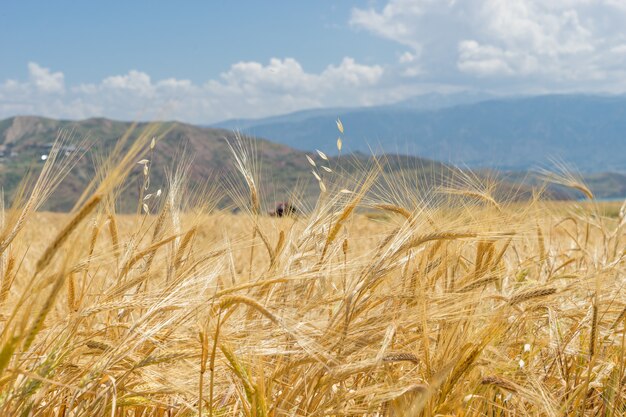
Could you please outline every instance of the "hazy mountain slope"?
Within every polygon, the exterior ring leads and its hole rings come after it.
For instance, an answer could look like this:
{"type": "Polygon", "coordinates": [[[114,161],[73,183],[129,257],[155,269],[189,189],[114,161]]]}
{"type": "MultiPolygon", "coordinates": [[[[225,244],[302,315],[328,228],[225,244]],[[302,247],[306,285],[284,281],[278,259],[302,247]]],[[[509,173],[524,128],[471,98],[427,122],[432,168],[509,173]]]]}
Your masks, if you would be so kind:
{"type": "MultiPolygon", "coordinates": [[[[48,208],[64,210],[70,207],[77,196],[78,191],[94,174],[93,156],[105,154],[130,127],[131,123],[113,121],[105,119],[90,119],[78,122],[53,120],[36,117],[15,117],[0,122],[0,149],[4,155],[0,161],[0,180],[9,198],[14,187],[28,169],[37,172],[43,164],[40,157],[49,151],[45,145],[52,142],[62,128],[77,139],[88,137],[92,145],[89,152],[67,178],[49,203],[48,208]]],[[[163,123],[160,131],[170,130],[157,145],[153,159],[151,182],[155,188],[163,186],[166,171],[179,159],[183,149],[187,149],[187,155],[194,159],[190,175],[191,183],[198,185],[213,177],[225,182],[229,178],[235,178],[230,150],[225,139],[233,140],[234,135],[229,131],[197,127],[180,123],[163,123]]],[[[293,187],[303,173],[305,159],[301,152],[263,140],[257,140],[256,145],[259,156],[258,164],[267,172],[268,178],[278,178],[275,182],[267,181],[265,192],[284,196],[283,188],[293,187]]],[[[128,186],[126,203],[134,204],[138,184],[128,186]]],[[[139,124],[133,133],[134,138],[147,124],[139,124]]],[[[135,175],[140,176],[142,166],[138,165],[135,175]]]]}
{"type": "Polygon", "coordinates": [[[587,184],[595,193],[596,197],[609,199],[616,198],[622,198],[626,197],[626,175],[617,173],[599,173],[597,174],[592,174],[586,177],[585,180],[587,184]]]}
{"type": "MultiPolygon", "coordinates": [[[[54,210],[66,210],[70,208],[84,186],[94,175],[94,155],[104,155],[130,127],[131,123],[113,121],[99,118],[80,121],[63,121],[27,116],[8,119],[0,121],[0,182],[5,191],[6,199],[10,200],[14,189],[27,171],[38,172],[44,164],[40,157],[49,153],[49,147],[61,130],[68,132],[77,140],[88,137],[92,147],[54,194],[46,208],[54,210]]],[[[241,185],[241,177],[234,169],[232,154],[225,139],[233,141],[235,135],[230,131],[211,128],[202,128],[182,123],[162,123],[161,132],[168,131],[157,144],[152,161],[151,187],[152,191],[164,186],[166,169],[172,170],[175,162],[179,161],[183,149],[194,160],[190,171],[190,184],[196,186],[201,185],[209,179],[211,184],[220,183],[230,189],[233,182],[241,185]]],[[[286,146],[255,138],[254,145],[262,191],[266,196],[264,209],[269,209],[275,201],[287,200],[293,190],[298,191],[305,202],[312,203],[319,192],[318,183],[314,178],[304,153],[286,146]]],[[[436,162],[414,157],[390,158],[388,170],[408,169],[414,172],[420,171],[441,172],[445,177],[449,168],[436,162]]],[[[334,157],[326,164],[347,173],[354,172],[361,167],[372,167],[372,162],[368,156],[360,155],[355,157],[344,156],[340,163],[334,157]]],[[[142,168],[140,164],[135,171],[134,182],[127,187],[125,197],[121,199],[126,205],[120,209],[129,210],[136,206],[142,168]]],[[[144,123],[137,126],[130,140],[146,127],[144,123]]]]}
{"type": "Polygon", "coordinates": [[[496,97],[488,93],[468,91],[447,94],[433,93],[429,93],[416,96],[391,105],[386,107],[392,107],[416,110],[435,110],[477,103],[492,100],[496,97]]]}
{"type": "MultiPolygon", "coordinates": [[[[131,123],[99,119],[91,119],[80,121],[60,121],[36,117],[17,117],[0,121],[0,182],[5,193],[5,198],[9,203],[16,186],[29,169],[36,174],[44,164],[40,157],[47,154],[49,147],[60,131],[70,132],[77,140],[87,137],[92,144],[89,150],[54,194],[45,208],[53,210],[66,210],[71,208],[85,185],[94,175],[94,160],[104,155],[130,127],[131,123]]],[[[223,185],[224,189],[233,190],[233,184],[246,194],[240,175],[235,172],[232,156],[225,138],[232,141],[235,134],[226,130],[198,127],[182,123],[165,122],[161,124],[162,139],[158,142],[153,156],[148,156],[152,161],[150,193],[165,186],[166,169],[171,171],[185,148],[187,155],[193,158],[189,177],[191,186],[199,186],[206,183],[223,185]]],[[[254,144],[264,205],[262,210],[269,210],[275,202],[290,199],[295,190],[302,203],[310,207],[318,197],[319,187],[304,152],[261,139],[255,139],[254,144]]],[[[384,176],[392,181],[395,175],[404,181],[404,186],[426,189],[447,183],[449,178],[459,176],[456,169],[435,161],[408,155],[385,155],[384,160],[384,176]]],[[[344,155],[339,159],[333,156],[326,163],[315,153],[310,153],[320,164],[324,164],[332,168],[332,173],[316,168],[328,184],[346,175],[351,176],[375,165],[371,157],[365,154],[344,155]]],[[[142,181],[142,166],[138,164],[128,185],[122,192],[120,211],[134,210],[138,202],[138,190],[142,181]]],[[[496,190],[496,194],[517,199],[531,196],[531,188],[516,181],[505,181],[496,190]]],[[[549,191],[550,198],[570,198],[572,194],[554,190],[549,191]]],[[[147,124],[138,124],[130,140],[145,128],[147,124]]],[[[231,195],[220,195],[222,205],[229,203],[231,195]]],[[[386,186],[382,182],[377,191],[386,194],[386,186]]],[[[499,173],[489,172],[486,177],[497,178],[499,173]]],[[[67,152],[74,152],[73,148],[68,147],[67,152]]]]}
{"type": "Polygon", "coordinates": [[[460,92],[462,93],[444,94],[431,93],[416,96],[393,104],[367,107],[365,108],[353,107],[321,108],[304,110],[286,114],[257,119],[232,119],[213,124],[212,127],[228,129],[247,129],[263,125],[269,125],[287,123],[295,123],[302,122],[314,118],[331,118],[342,117],[347,114],[365,111],[369,113],[374,112],[384,112],[398,110],[405,110],[422,111],[435,110],[476,103],[486,101],[493,98],[493,96],[485,93],[471,92],[460,92]]]}
{"type": "MultiPolygon", "coordinates": [[[[340,114],[346,131],[344,144],[348,150],[367,152],[371,147],[389,152],[408,152],[422,157],[460,164],[511,169],[526,169],[547,163],[552,159],[562,160],[584,171],[609,171],[626,172],[626,96],[549,95],[544,96],[483,101],[476,103],[425,111],[401,107],[391,107],[354,109],[340,114]]],[[[335,115],[328,114],[266,123],[263,119],[245,128],[246,132],[303,150],[318,148],[333,149],[336,138],[335,115]]]]}

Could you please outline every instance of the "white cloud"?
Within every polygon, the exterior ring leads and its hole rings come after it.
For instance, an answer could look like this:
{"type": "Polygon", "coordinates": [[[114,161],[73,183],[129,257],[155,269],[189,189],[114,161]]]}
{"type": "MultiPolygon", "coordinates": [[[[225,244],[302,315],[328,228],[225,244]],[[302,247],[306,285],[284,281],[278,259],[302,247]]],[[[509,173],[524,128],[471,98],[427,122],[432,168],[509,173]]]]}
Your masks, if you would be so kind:
{"type": "Polygon", "coordinates": [[[354,87],[358,87],[370,85],[375,85],[380,79],[383,74],[383,68],[377,65],[371,66],[357,64],[353,58],[345,57],[339,66],[330,65],[323,71],[319,78],[319,83],[322,85],[329,84],[330,86],[339,85],[350,85],[354,87]]]}
{"type": "Polygon", "coordinates": [[[101,89],[114,91],[119,90],[132,92],[142,96],[151,96],[154,92],[154,87],[148,74],[135,70],[131,70],[128,74],[124,75],[111,76],[104,79],[101,84],[101,89]]]}
{"type": "Polygon", "coordinates": [[[388,39],[394,40],[417,50],[421,49],[421,39],[416,36],[418,29],[414,26],[414,22],[424,17],[424,7],[429,5],[424,3],[435,4],[430,2],[403,0],[396,0],[388,3],[380,13],[372,9],[353,9],[350,23],[356,26],[364,28],[388,39]]]}
{"type": "Polygon", "coordinates": [[[40,91],[46,93],[61,93],[65,90],[64,81],[64,74],[61,72],[56,72],[52,73],[48,68],[44,68],[33,62],[29,62],[28,65],[30,84],[40,91]]]}
{"type": "Polygon", "coordinates": [[[461,71],[475,74],[479,76],[500,75],[511,75],[515,73],[514,68],[508,63],[513,59],[512,53],[508,53],[501,49],[491,46],[480,45],[477,41],[470,40],[459,42],[459,61],[458,66],[461,71]]]}
{"type": "Polygon", "coordinates": [[[416,55],[408,51],[405,51],[399,58],[399,63],[404,64],[413,62],[417,59],[416,55]]]}
{"type": "Polygon", "coordinates": [[[105,116],[119,119],[154,118],[176,119],[190,122],[207,123],[234,117],[260,117],[314,107],[368,104],[378,101],[391,93],[380,93],[379,88],[385,71],[382,66],[361,64],[346,56],[338,65],[329,65],[319,73],[307,72],[298,61],[292,58],[279,59],[274,57],[266,65],[256,62],[237,62],[217,78],[209,80],[202,84],[194,84],[189,80],[170,78],[155,81],[146,72],[131,70],[126,74],[108,76],[98,83],[87,83],[71,85],[66,90],[63,72],[53,72],[34,63],[28,64],[29,76],[27,81],[6,80],[0,87],[0,118],[20,114],[37,114],[51,117],[80,118],[95,116],[105,116]]]}
{"type": "Polygon", "coordinates": [[[422,69],[418,62],[419,58],[417,54],[409,51],[405,51],[398,59],[398,62],[402,68],[400,71],[401,76],[410,78],[417,77],[423,73],[422,69]]]}
{"type": "MultiPolygon", "coordinates": [[[[446,83],[462,83],[468,85],[478,76],[484,87],[503,78],[513,82],[532,81],[534,86],[547,89],[570,88],[607,89],[617,84],[622,90],[626,87],[623,77],[625,58],[624,53],[626,42],[626,2],[621,0],[390,0],[381,8],[353,9],[350,21],[351,25],[410,48],[417,58],[410,62],[412,66],[419,64],[422,71],[419,75],[425,80],[436,80],[446,83]]],[[[408,63],[410,55],[404,54],[400,60],[401,64],[408,63]]]]}

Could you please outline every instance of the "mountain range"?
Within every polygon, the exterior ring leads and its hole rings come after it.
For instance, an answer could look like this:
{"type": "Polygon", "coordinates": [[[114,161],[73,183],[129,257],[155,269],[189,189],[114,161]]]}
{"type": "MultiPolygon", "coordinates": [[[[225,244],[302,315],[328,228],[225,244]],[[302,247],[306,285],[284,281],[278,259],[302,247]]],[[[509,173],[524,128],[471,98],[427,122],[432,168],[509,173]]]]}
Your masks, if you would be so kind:
{"type": "MultiPolygon", "coordinates": [[[[294,192],[303,204],[311,206],[321,190],[312,170],[330,182],[335,178],[351,177],[376,164],[366,139],[376,137],[382,146],[374,145],[388,175],[416,179],[410,186],[436,186],[459,172],[450,161],[472,169],[477,178],[499,179],[499,194],[519,198],[529,197],[538,179],[527,170],[546,163],[551,156],[581,169],[585,180],[598,198],[623,198],[626,194],[626,142],[623,138],[626,125],[626,97],[560,96],[501,98],[476,93],[445,96],[429,95],[391,105],[368,108],[310,110],[258,120],[240,120],[224,122],[212,127],[203,127],[177,122],[160,122],[161,135],[151,159],[151,188],[165,187],[166,174],[181,157],[181,148],[193,159],[189,174],[190,186],[199,187],[203,184],[221,184],[232,191],[229,196],[220,196],[222,207],[245,192],[245,186],[235,168],[228,143],[236,140],[235,126],[255,138],[250,145],[260,172],[260,187],[266,202],[264,209],[269,210],[274,202],[293,199],[294,192]],[[336,156],[337,118],[341,118],[344,128],[342,157],[336,156]],[[314,169],[307,160],[307,155],[317,159],[319,165],[314,169]],[[329,155],[327,162],[320,158],[316,148],[329,155]],[[323,163],[335,172],[328,174],[319,167],[323,163]],[[387,136],[397,138],[399,142],[381,140],[387,136]]],[[[44,209],[63,210],[70,209],[85,185],[95,174],[94,164],[131,128],[132,123],[95,118],[78,121],[51,119],[33,116],[17,116],[0,121],[0,180],[6,203],[10,203],[18,185],[27,172],[38,173],[54,139],[63,131],[78,139],[88,138],[92,146],[52,196],[44,209]]],[[[137,165],[120,200],[120,210],[129,211],[138,205],[138,188],[142,180],[141,165],[137,165]]],[[[550,187],[545,197],[562,199],[577,198],[576,193],[557,187],[550,187]]],[[[138,123],[130,141],[146,128],[148,123],[138,123]]],[[[76,151],[71,142],[65,152],[76,151]]]]}
{"type": "MultiPolygon", "coordinates": [[[[94,177],[96,164],[134,124],[95,117],[80,121],[58,120],[32,116],[18,116],[0,121],[0,182],[5,198],[5,204],[10,204],[15,192],[27,173],[36,175],[41,169],[55,139],[63,132],[75,139],[66,143],[62,151],[66,153],[89,151],[78,162],[51,197],[44,209],[62,211],[70,209],[88,182],[94,177]],[[89,146],[76,145],[85,137],[89,146]]],[[[241,175],[236,171],[230,145],[237,141],[237,134],[228,130],[202,127],[176,122],[162,122],[156,135],[158,139],[153,153],[147,152],[146,157],[151,160],[150,193],[166,186],[167,171],[172,172],[177,163],[191,159],[188,177],[190,188],[200,192],[203,186],[222,185],[231,195],[209,195],[213,198],[220,198],[220,206],[232,205],[234,200],[247,194],[241,175]]],[[[263,210],[270,210],[275,202],[297,198],[301,203],[310,207],[317,198],[320,188],[304,152],[260,138],[243,138],[253,165],[257,170],[260,191],[265,197],[263,210]]],[[[421,173],[423,178],[434,177],[437,172],[442,178],[451,176],[451,168],[437,162],[411,156],[389,157],[385,169],[390,172],[410,171],[413,175],[421,173]]],[[[352,177],[375,163],[371,156],[359,154],[323,160],[315,153],[309,154],[337,172],[352,177]]],[[[121,193],[118,210],[131,211],[138,205],[139,187],[143,182],[142,165],[138,164],[121,193]]],[[[129,144],[147,127],[149,123],[138,123],[130,136],[129,144]]],[[[331,175],[317,167],[320,175],[330,184],[331,175]]],[[[528,187],[522,187],[522,192],[528,192],[528,187]]]]}
{"type": "Polygon", "coordinates": [[[626,173],[626,96],[572,95],[553,95],[518,97],[498,97],[477,93],[461,93],[450,95],[429,94],[396,104],[372,107],[308,110],[280,116],[254,120],[230,120],[212,125],[219,128],[236,129],[255,136],[270,138],[274,141],[301,150],[322,149],[327,152],[334,152],[337,135],[335,119],[339,117],[345,127],[344,144],[347,151],[404,153],[470,167],[485,167],[509,170],[525,170],[548,165],[555,161],[565,162],[575,169],[587,173],[611,172],[626,173]]]}
{"type": "MultiPolygon", "coordinates": [[[[87,137],[89,151],[79,161],[52,196],[45,209],[60,211],[70,209],[84,187],[95,174],[95,166],[115,145],[120,138],[132,128],[132,123],[96,118],[79,121],[57,120],[31,116],[19,116],[0,121],[0,182],[4,190],[6,200],[10,201],[14,191],[26,172],[39,173],[52,143],[62,131],[75,139],[69,143],[76,143],[87,137]]],[[[206,183],[214,183],[218,180],[237,182],[239,178],[234,171],[231,153],[226,140],[235,141],[235,135],[227,130],[203,128],[181,123],[165,122],[159,124],[157,136],[160,136],[153,154],[145,156],[151,160],[151,192],[165,186],[167,171],[172,172],[183,159],[192,159],[192,167],[189,172],[189,187],[199,187],[206,183]]],[[[301,152],[264,140],[258,140],[253,144],[257,149],[259,166],[271,167],[273,171],[270,175],[278,175],[279,181],[271,181],[268,177],[263,189],[269,194],[279,194],[284,190],[280,187],[293,187],[298,180],[305,159],[301,152]]],[[[142,179],[142,165],[138,164],[120,198],[122,211],[128,211],[137,205],[138,189],[142,179]]],[[[138,123],[130,135],[129,144],[147,127],[148,123],[138,123]]],[[[64,152],[76,152],[75,145],[65,147],[64,152]]]]}

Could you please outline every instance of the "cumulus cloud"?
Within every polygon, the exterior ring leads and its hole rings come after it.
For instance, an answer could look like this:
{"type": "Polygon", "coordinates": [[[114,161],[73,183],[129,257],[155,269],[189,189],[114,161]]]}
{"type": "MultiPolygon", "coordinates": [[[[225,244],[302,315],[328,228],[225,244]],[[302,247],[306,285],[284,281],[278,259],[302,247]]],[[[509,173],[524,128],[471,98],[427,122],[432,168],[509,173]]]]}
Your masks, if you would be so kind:
{"type": "Polygon", "coordinates": [[[425,6],[437,7],[437,2],[432,2],[401,0],[389,2],[380,12],[373,9],[357,9],[352,10],[351,23],[369,30],[381,36],[401,43],[411,47],[415,50],[419,50],[422,45],[422,40],[417,35],[420,29],[413,24],[424,17],[425,13],[425,6]]]}
{"type": "Polygon", "coordinates": [[[533,80],[534,85],[547,89],[564,87],[598,89],[608,89],[612,86],[624,91],[624,74],[626,35],[626,2],[617,0],[390,0],[381,8],[353,8],[350,20],[352,26],[410,48],[409,54],[402,55],[400,63],[419,63],[423,79],[454,83],[470,83],[473,78],[482,80],[484,86],[490,85],[483,80],[514,82],[521,80],[533,80]],[[410,60],[413,55],[419,59],[410,60]]]}
{"type": "Polygon", "coordinates": [[[134,93],[141,96],[151,96],[155,91],[149,75],[143,72],[132,70],[127,74],[123,75],[111,76],[104,79],[101,84],[101,90],[120,91],[126,91],[134,93]]]}
{"type": "Polygon", "coordinates": [[[95,116],[103,116],[121,119],[150,118],[167,118],[199,123],[208,123],[235,117],[259,117],[313,107],[364,104],[370,104],[392,93],[380,93],[379,89],[385,70],[381,65],[363,65],[346,56],[338,65],[329,65],[319,73],[307,72],[297,60],[290,58],[281,59],[273,58],[266,64],[255,62],[237,62],[217,78],[209,80],[201,84],[194,84],[189,80],[173,78],[154,80],[146,72],[131,70],[126,74],[109,76],[97,83],[87,83],[65,86],[64,73],[54,72],[35,63],[28,63],[29,75],[27,81],[6,80],[0,87],[0,118],[18,114],[39,114],[52,117],[81,118],[95,116]]]}
{"type": "Polygon", "coordinates": [[[60,72],[51,72],[49,68],[40,67],[37,63],[31,62],[28,65],[30,84],[40,91],[46,93],[61,93],[65,90],[64,81],[64,75],[60,72]]]}
{"type": "Polygon", "coordinates": [[[512,65],[513,54],[496,47],[487,45],[482,45],[475,41],[470,40],[459,42],[459,56],[458,67],[461,71],[475,74],[479,76],[500,75],[514,75],[515,71],[512,65]]]}

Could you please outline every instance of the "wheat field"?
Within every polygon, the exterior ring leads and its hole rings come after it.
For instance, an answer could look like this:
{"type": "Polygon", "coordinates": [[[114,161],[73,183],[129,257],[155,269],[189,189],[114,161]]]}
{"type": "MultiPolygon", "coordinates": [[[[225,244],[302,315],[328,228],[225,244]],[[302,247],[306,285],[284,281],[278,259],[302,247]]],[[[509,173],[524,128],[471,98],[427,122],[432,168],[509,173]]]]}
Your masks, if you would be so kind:
{"type": "Polygon", "coordinates": [[[0,416],[330,416],[617,416],[626,414],[626,206],[597,203],[588,189],[573,176],[558,174],[553,179],[589,194],[586,202],[543,202],[539,190],[529,202],[515,202],[490,194],[491,187],[468,174],[448,188],[425,191],[400,178],[389,178],[374,165],[359,176],[341,177],[332,166],[322,172],[325,154],[312,161],[322,193],[317,203],[293,217],[268,217],[251,149],[243,141],[232,144],[233,160],[245,186],[228,190],[186,187],[185,175],[190,161],[182,159],[163,190],[152,190],[148,183],[153,132],[148,129],[136,143],[121,145],[99,161],[98,173],[70,214],[48,213],[38,210],[76,160],[53,151],[38,179],[33,179],[2,213],[0,283],[0,416]],[[146,179],[136,213],[116,214],[115,202],[125,191],[124,182],[139,161],[146,179]],[[242,210],[237,215],[217,207],[216,196],[229,193],[242,210]]]}

